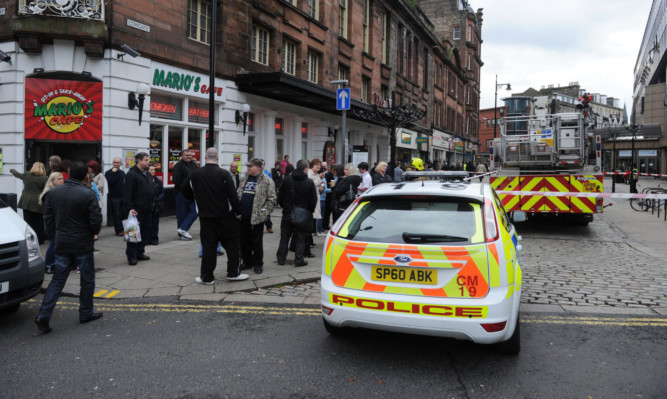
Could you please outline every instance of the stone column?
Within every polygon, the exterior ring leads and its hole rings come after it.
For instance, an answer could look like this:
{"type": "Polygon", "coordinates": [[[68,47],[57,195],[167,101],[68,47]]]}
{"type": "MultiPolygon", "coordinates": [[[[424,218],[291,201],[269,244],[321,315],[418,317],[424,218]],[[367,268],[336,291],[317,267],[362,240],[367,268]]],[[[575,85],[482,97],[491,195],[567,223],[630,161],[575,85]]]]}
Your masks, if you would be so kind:
{"type": "Polygon", "coordinates": [[[259,158],[263,158],[267,163],[267,166],[273,162],[276,152],[276,145],[275,124],[276,112],[265,112],[262,116],[264,122],[262,127],[257,130],[256,142],[261,143],[261,146],[256,153],[259,158]]]}

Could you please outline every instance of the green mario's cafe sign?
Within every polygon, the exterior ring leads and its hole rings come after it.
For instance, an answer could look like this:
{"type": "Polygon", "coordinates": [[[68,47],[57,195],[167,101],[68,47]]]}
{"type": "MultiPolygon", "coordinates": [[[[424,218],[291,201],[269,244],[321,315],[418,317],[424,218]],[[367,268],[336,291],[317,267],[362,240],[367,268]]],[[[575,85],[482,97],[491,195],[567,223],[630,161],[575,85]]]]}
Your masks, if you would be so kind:
{"type": "MultiPolygon", "coordinates": [[[[208,75],[198,74],[181,68],[159,63],[154,63],[152,69],[152,78],[151,87],[163,91],[172,92],[204,99],[208,99],[211,89],[210,84],[210,79],[208,75]]],[[[224,80],[216,78],[214,87],[212,89],[214,93],[214,97],[216,101],[225,102],[227,88],[224,80]]]]}

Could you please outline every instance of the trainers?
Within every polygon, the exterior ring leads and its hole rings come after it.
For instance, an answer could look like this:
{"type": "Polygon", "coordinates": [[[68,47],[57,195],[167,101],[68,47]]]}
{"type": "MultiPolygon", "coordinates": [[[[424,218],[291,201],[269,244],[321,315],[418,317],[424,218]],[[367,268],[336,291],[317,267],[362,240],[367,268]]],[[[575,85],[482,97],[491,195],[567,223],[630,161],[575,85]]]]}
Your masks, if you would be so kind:
{"type": "Polygon", "coordinates": [[[274,233],[273,229],[271,228],[267,228],[267,232],[270,233],[274,233]]]}
{"type": "Polygon", "coordinates": [[[319,237],[320,237],[327,235],[323,232],[318,232],[317,235],[319,237]]]}
{"type": "Polygon", "coordinates": [[[211,285],[215,284],[215,280],[209,281],[204,281],[199,277],[195,277],[194,282],[195,280],[195,283],[206,285],[211,285]]]}
{"type": "Polygon", "coordinates": [[[193,237],[189,234],[189,232],[179,228],[177,231],[180,239],[192,240],[193,237]]]}
{"type": "Polygon", "coordinates": [[[231,277],[232,276],[227,276],[227,280],[234,281],[240,281],[247,280],[249,277],[249,275],[242,273],[241,274],[231,277]]]}

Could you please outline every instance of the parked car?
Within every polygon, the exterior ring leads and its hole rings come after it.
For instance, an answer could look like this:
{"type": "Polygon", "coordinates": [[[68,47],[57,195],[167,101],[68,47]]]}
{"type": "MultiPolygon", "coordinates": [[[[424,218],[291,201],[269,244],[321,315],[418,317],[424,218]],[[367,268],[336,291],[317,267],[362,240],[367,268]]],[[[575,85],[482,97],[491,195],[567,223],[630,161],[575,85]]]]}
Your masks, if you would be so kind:
{"type": "Polygon", "coordinates": [[[21,303],[35,297],[40,291],[44,278],[44,262],[42,258],[36,233],[13,209],[0,199],[0,251],[0,313],[10,313],[19,309],[21,303]]]}
{"type": "MultiPolygon", "coordinates": [[[[469,340],[480,344],[494,344],[502,353],[517,354],[520,349],[519,309],[521,290],[521,267],[517,256],[521,248],[511,218],[507,215],[499,198],[489,184],[452,181],[417,180],[376,186],[360,197],[349,207],[330,231],[325,242],[321,283],[321,302],[324,325],[330,333],[339,334],[351,327],[358,327],[469,340]]],[[[462,172],[424,172],[425,178],[454,175],[462,172]]],[[[525,221],[526,213],[518,212],[515,221],[525,221]]],[[[418,174],[406,172],[409,178],[419,179],[418,174]]]]}

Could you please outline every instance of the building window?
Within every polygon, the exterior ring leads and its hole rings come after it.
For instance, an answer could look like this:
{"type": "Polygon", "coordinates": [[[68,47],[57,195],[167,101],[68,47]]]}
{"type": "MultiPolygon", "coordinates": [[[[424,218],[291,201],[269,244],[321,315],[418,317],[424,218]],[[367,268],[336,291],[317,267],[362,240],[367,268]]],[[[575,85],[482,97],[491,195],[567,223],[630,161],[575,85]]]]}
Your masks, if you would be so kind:
{"type": "Polygon", "coordinates": [[[460,40],[461,29],[460,26],[457,26],[453,27],[453,40],[460,40]]]}
{"type": "Polygon", "coordinates": [[[348,18],[347,0],[339,0],[339,36],[348,39],[348,28],[347,24],[348,18]]]}
{"type": "Polygon", "coordinates": [[[381,62],[386,65],[388,61],[389,47],[389,27],[390,29],[389,20],[389,14],[385,11],[382,16],[382,58],[381,62]]]}
{"type": "Polygon", "coordinates": [[[252,25],[251,60],[264,65],[268,65],[268,54],[269,34],[268,30],[265,29],[256,25],[252,25]]]}
{"type": "Polygon", "coordinates": [[[404,68],[404,62],[405,40],[405,32],[403,27],[399,25],[398,30],[398,41],[397,58],[398,73],[403,74],[405,73],[404,68]]]}
{"type": "Polygon", "coordinates": [[[188,38],[207,44],[210,44],[211,20],[211,2],[207,0],[189,0],[189,4],[188,15],[189,19],[188,24],[188,38]]]}
{"type": "Polygon", "coordinates": [[[467,86],[466,89],[466,104],[471,104],[471,86],[467,86]]]}
{"type": "Polygon", "coordinates": [[[247,123],[247,132],[255,132],[255,126],[254,122],[255,118],[255,114],[253,113],[249,113],[247,123]]]}
{"type": "Polygon", "coordinates": [[[364,77],[362,77],[361,98],[363,102],[369,103],[370,94],[370,89],[371,83],[370,78],[364,77]]]}
{"type": "Polygon", "coordinates": [[[412,52],[412,41],[409,36],[406,39],[407,48],[406,52],[407,56],[407,69],[406,74],[407,72],[407,77],[411,79],[413,76],[413,60],[414,58],[412,52]]]}
{"type": "Polygon", "coordinates": [[[297,5],[297,1],[295,0],[286,0],[288,3],[296,7],[297,5]]]}
{"type": "Polygon", "coordinates": [[[389,101],[389,91],[387,86],[382,85],[380,91],[380,96],[383,104],[384,103],[389,101]]]}
{"type": "Polygon", "coordinates": [[[304,122],[302,122],[301,132],[302,134],[302,139],[308,140],[308,123],[304,122]]]}
{"type": "Polygon", "coordinates": [[[469,25],[467,27],[467,41],[470,42],[472,41],[472,27],[473,26],[469,25]]]}
{"type": "Polygon", "coordinates": [[[317,54],[313,52],[309,51],[307,59],[307,80],[314,83],[318,83],[318,70],[319,58],[317,54]]]}
{"type": "Polygon", "coordinates": [[[469,52],[467,55],[467,70],[471,70],[471,63],[472,65],[471,55],[469,52]]]}
{"type": "Polygon", "coordinates": [[[341,65],[339,65],[338,68],[338,80],[347,80],[348,73],[347,72],[347,68],[341,65]]]}
{"type": "Polygon", "coordinates": [[[296,72],[295,68],[296,64],[296,43],[292,41],[287,39],[283,39],[282,56],[282,68],[284,72],[294,76],[296,72]]]}
{"type": "Polygon", "coordinates": [[[364,0],[363,29],[363,51],[369,54],[369,20],[370,4],[370,0],[364,0]]]}
{"type": "Polygon", "coordinates": [[[428,49],[425,47],[423,51],[423,81],[422,86],[423,84],[423,89],[426,90],[430,87],[428,86],[429,66],[429,56],[428,49]]]}
{"type": "Polygon", "coordinates": [[[275,135],[280,136],[284,135],[283,134],[284,128],[283,126],[284,122],[282,118],[275,118],[274,127],[275,135]]]}
{"type": "Polygon", "coordinates": [[[308,15],[312,18],[316,19],[317,21],[319,18],[319,0],[308,0],[308,15]]]}
{"type": "Polygon", "coordinates": [[[255,158],[255,136],[248,135],[248,160],[255,158]]]}

